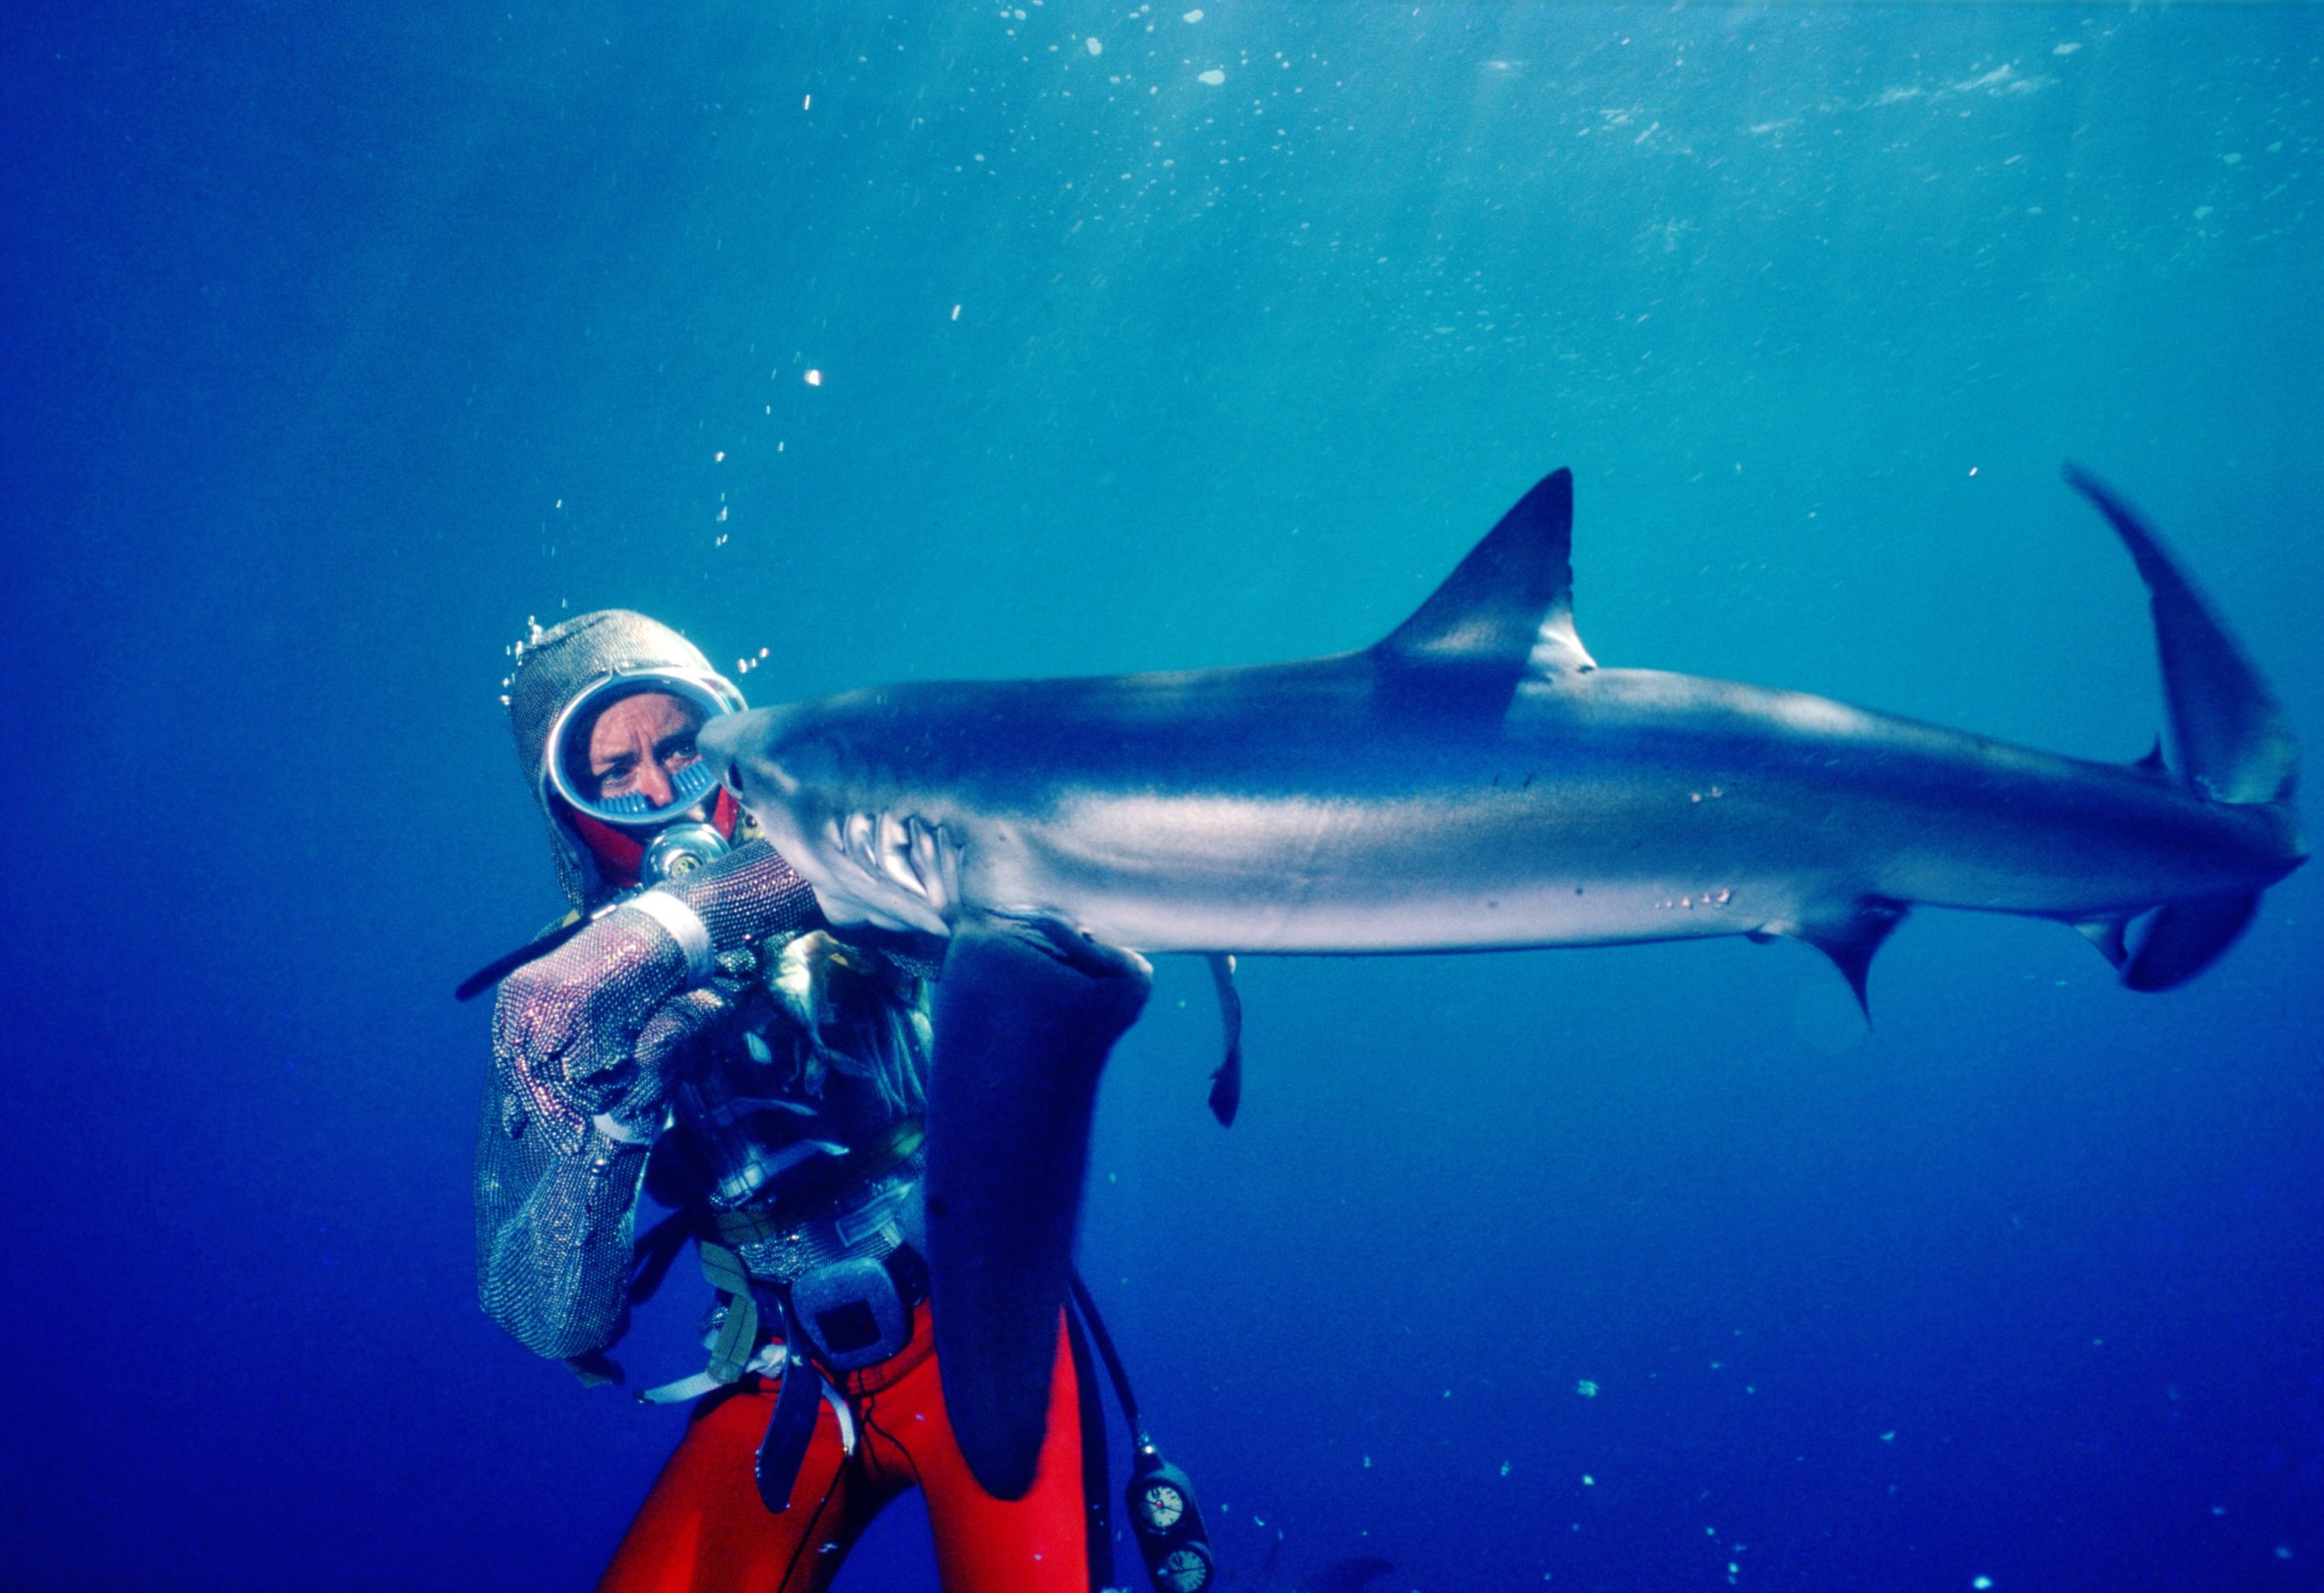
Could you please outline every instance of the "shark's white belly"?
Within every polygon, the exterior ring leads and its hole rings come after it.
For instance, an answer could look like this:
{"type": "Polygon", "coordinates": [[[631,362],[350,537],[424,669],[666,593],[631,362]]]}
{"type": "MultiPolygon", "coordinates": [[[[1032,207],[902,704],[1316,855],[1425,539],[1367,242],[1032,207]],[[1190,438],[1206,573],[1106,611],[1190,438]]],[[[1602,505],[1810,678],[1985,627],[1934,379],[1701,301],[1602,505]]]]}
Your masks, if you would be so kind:
{"type": "Polygon", "coordinates": [[[1747,933],[1793,916],[1799,903],[1790,884],[1712,860],[1717,847],[1648,853],[1591,836],[1560,836],[1553,821],[1520,800],[1482,804],[1449,822],[1441,802],[1425,814],[1400,812],[1398,802],[1262,802],[1206,798],[1088,801],[1039,825],[989,824],[971,840],[963,875],[970,899],[997,914],[1059,918],[1109,942],[1148,952],[1206,951],[1349,953],[1593,944],[1747,933]]]}

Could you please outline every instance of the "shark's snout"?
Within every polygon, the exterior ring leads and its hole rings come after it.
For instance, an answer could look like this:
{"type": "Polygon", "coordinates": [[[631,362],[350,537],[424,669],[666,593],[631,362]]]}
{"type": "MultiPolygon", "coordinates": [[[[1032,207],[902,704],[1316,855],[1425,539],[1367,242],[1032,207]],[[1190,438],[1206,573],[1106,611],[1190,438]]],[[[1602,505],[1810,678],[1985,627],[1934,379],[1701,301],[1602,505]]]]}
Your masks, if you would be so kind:
{"type": "Polygon", "coordinates": [[[750,752],[763,733],[772,711],[761,709],[722,715],[705,723],[698,733],[695,743],[702,757],[712,764],[727,788],[740,797],[745,797],[746,766],[750,752]]]}

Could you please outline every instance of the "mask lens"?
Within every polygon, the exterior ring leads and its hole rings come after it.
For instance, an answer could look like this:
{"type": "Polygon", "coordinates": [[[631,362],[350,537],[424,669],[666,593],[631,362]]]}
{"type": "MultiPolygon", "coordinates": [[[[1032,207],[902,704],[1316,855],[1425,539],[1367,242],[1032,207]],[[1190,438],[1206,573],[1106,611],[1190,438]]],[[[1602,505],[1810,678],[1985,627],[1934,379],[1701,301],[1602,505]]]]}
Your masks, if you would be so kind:
{"type": "Polygon", "coordinates": [[[578,811],[607,822],[631,826],[659,825],[694,808],[713,794],[717,785],[715,772],[698,756],[694,739],[707,720],[731,711],[734,705],[704,682],[675,674],[615,674],[576,698],[561,717],[550,762],[550,774],[558,794],[578,811]]]}

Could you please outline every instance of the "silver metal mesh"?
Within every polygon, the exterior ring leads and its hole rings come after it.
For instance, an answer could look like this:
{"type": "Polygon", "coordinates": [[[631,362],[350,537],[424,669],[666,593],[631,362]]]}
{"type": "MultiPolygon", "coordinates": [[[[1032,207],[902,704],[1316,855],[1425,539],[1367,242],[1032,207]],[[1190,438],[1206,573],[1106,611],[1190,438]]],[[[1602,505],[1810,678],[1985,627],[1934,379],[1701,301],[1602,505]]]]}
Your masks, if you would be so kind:
{"type": "Polygon", "coordinates": [[[487,1092],[478,1134],[476,1205],[480,1303],[487,1314],[538,1355],[562,1359],[601,1349],[617,1338],[625,1324],[627,1280],[636,1193],[648,1158],[645,1147],[606,1142],[585,1126],[527,1113],[522,1088],[501,1081],[497,1069],[495,1087],[487,1092]],[[559,1150],[560,1138],[572,1143],[573,1150],[559,1150]]]}
{"type": "MultiPolygon", "coordinates": [[[[622,1329],[634,1209],[646,1159],[644,1147],[609,1140],[594,1124],[606,1116],[626,1132],[651,1137],[686,1046],[723,1011],[723,999],[708,990],[685,992],[686,959],[665,929],[641,913],[616,911],[504,983],[495,1008],[495,1061],[479,1128],[476,1214],[480,1300],[486,1311],[536,1352],[562,1358],[605,1347],[622,1329]]],[[[793,935],[815,920],[812,893],[768,846],[758,841],[687,877],[670,890],[699,912],[719,950],[793,935]]]]}
{"type": "Polygon", "coordinates": [[[479,1299],[486,1312],[536,1353],[560,1359],[605,1347],[623,1329],[635,1200],[647,1161],[646,1147],[610,1140],[592,1125],[601,1113],[626,1125],[649,1127],[666,1089],[671,1045],[639,1046],[656,1007],[684,978],[684,960],[658,926],[616,919],[599,924],[503,985],[496,1008],[494,1062],[479,1125],[476,1201],[479,1299]]]}
{"type": "Polygon", "coordinates": [[[702,917],[715,951],[722,952],[770,940],[781,940],[819,924],[822,919],[811,887],[765,841],[755,841],[739,847],[723,858],[658,888],[689,905],[702,917]]]}

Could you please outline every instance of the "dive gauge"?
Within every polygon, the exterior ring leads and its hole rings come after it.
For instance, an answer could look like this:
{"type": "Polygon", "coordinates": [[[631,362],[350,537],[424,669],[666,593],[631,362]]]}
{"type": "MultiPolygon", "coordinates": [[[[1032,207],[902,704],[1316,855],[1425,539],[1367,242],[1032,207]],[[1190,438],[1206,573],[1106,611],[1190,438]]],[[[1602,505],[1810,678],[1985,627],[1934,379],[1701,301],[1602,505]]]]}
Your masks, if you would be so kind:
{"type": "Polygon", "coordinates": [[[1130,1525],[1151,1582],[1158,1593],[1203,1593],[1215,1582],[1216,1567],[1189,1478],[1166,1460],[1147,1441],[1137,1450],[1126,1494],[1130,1525]]]}

